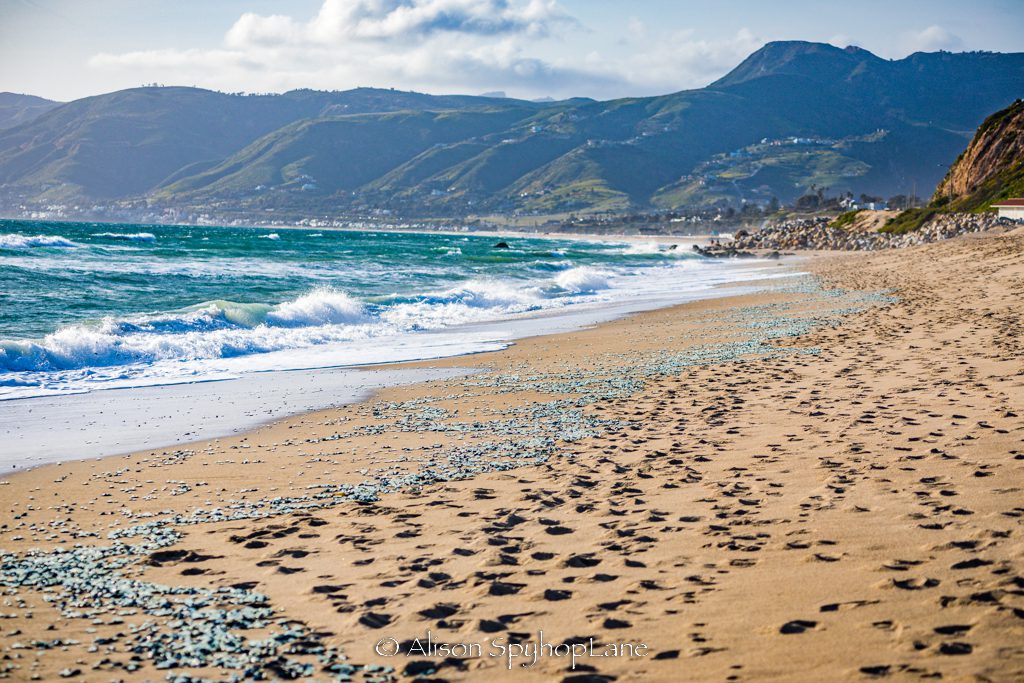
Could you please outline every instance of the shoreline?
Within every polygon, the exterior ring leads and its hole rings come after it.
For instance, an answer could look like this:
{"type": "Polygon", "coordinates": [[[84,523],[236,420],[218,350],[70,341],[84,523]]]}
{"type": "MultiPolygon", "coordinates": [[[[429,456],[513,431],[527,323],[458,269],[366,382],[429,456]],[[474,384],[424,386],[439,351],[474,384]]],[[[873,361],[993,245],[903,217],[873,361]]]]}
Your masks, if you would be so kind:
{"type": "MultiPolygon", "coordinates": [[[[340,274],[341,287],[355,293],[354,309],[375,311],[350,330],[331,326],[346,304],[347,291],[336,294],[317,266],[299,273],[309,281],[304,290],[277,286],[281,298],[251,301],[287,310],[270,327],[325,328],[323,338],[310,340],[303,329],[291,334],[226,335],[228,350],[217,350],[217,337],[210,340],[214,348],[194,350],[188,338],[171,337],[169,341],[122,339],[118,330],[91,345],[84,342],[65,343],[58,335],[84,325],[87,338],[95,327],[102,333],[108,319],[131,326],[148,316],[184,317],[202,302],[216,318],[223,296],[240,298],[241,304],[229,300],[222,314],[228,317],[251,302],[243,292],[207,287],[193,297],[179,296],[169,310],[153,297],[132,306],[95,306],[79,318],[48,306],[41,312],[31,307],[21,317],[15,316],[7,328],[9,376],[0,388],[0,401],[88,392],[96,389],[125,388],[223,379],[252,372],[366,365],[438,357],[490,348],[494,345],[469,343],[459,350],[458,331],[468,324],[480,329],[548,315],[561,309],[569,312],[603,306],[617,309],[638,298],[670,298],[675,290],[699,290],[703,280],[716,283],[727,270],[743,271],[720,261],[699,259],[684,250],[672,255],[652,239],[636,250],[628,240],[613,242],[585,235],[576,241],[602,245],[597,260],[588,248],[568,259],[549,264],[543,259],[529,261],[531,251],[511,250],[520,256],[504,259],[495,251],[495,263],[527,261],[527,267],[478,268],[479,253],[470,254],[464,262],[458,246],[441,255],[458,254],[451,277],[437,281],[431,256],[439,249],[418,250],[425,279],[438,290],[407,287],[389,294],[340,274]],[[463,305],[446,312],[446,296],[463,305]],[[448,332],[447,349],[440,349],[437,338],[448,332]],[[521,278],[529,281],[525,293],[515,292],[521,278]],[[399,350],[394,355],[380,352],[388,345],[399,350]],[[393,313],[387,297],[400,301],[393,313]],[[422,314],[414,309],[420,304],[430,304],[422,314]],[[630,264],[616,264],[616,253],[630,264]],[[368,288],[369,300],[358,294],[368,288]],[[362,344],[362,338],[379,340],[362,344]]],[[[45,248],[34,270],[63,266],[58,251],[53,264],[45,248]]],[[[159,256],[138,270],[166,268],[159,256]]],[[[554,258],[565,255],[566,241],[557,250],[540,256],[554,258]]],[[[487,238],[475,242],[473,252],[488,251],[487,238]]],[[[88,224],[69,224],[68,230],[89,233],[88,224]]],[[[188,277],[188,267],[178,273],[172,264],[167,270],[175,276],[188,277]]],[[[15,254],[10,264],[17,265],[31,254],[15,254]]],[[[241,327],[260,328],[258,311],[255,323],[240,322],[241,327]]],[[[98,266],[97,277],[112,271],[98,266]]],[[[241,316],[247,322],[251,312],[242,309],[241,316]]],[[[285,255],[283,271],[294,257],[285,255]]],[[[415,232],[429,240],[443,238],[415,232]]],[[[268,278],[278,272],[268,267],[268,278]]]]}
{"type": "Polygon", "coordinates": [[[441,359],[457,359],[504,349],[520,340],[538,336],[569,333],[651,310],[676,306],[687,302],[735,295],[735,288],[746,291],[800,274],[783,261],[737,263],[731,280],[680,294],[604,304],[579,304],[561,309],[522,314],[504,319],[423,332],[420,345],[390,359],[373,362],[332,362],[335,347],[306,349],[313,361],[297,367],[274,368],[274,354],[260,354],[239,358],[239,365],[256,365],[233,373],[229,368],[207,379],[190,379],[121,386],[103,386],[79,393],[13,397],[0,400],[0,437],[32,446],[0,457],[0,476],[53,462],[114,456],[140,449],[183,447],[192,441],[228,436],[257,428],[283,418],[364,400],[380,388],[406,382],[405,375],[430,377],[429,365],[441,359]],[[261,409],[252,398],[265,393],[278,403],[272,410],[261,409]],[[53,423],[62,424],[61,434],[53,433],[53,423]],[[782,265],[784,273],[769,273],[782,265]],[[750,272],[756,276],[753,281],[745,279],[750,272]]]}
{"type": "MultiPolygon", "coordinates": [[[[803,280],[767,293],[748,293],[649,311],[573,332],[527,338],[498,352],[409,365],[478,368],[476,375],[381,390],[371,401],[287,418],[242,435],[187,446],[34,469],[4,481],[1,537],[8,583],[32,562],[28,547],[40,548],[39,562],[72,561],[85,573],[98,566],[88,551],[122,538],[142,549],[120,566],[137,583],[120,587],[133,612],[114,618],[99,574],[92,615],[59,614],[32,585],[12,584],[18,604],[0,637],[0,647],[47,680],[69,665],[130,680],[161,679],[166,671],[153,666],[182,645],[138,591],[151,586],[187,586],[212,606],[228,600],[260,609],[243,591],[268,596],[262,627],[325,647],[318,659],[293,648],[273,654],[311,669],[299,678],[323,678],[322,665],[364,680],[403,680],[434,669],[446,680],[508,675],[495,660],[375,655],[372,645],[387,636],[400,642],[432,632],[447,642],[479,642],[544,633],[553,643],[575,638],[646,644],[648,654],[586,660],[584,674],[622,680],[706,680],[741,674],[745,680],[859,680],[918,671],[1007,681],[1024,669],[1019,592],[1019,491],[1024,485],[1019,296],[1024,235],[1002,235],[933,245],[900,253],[817,256],[806,265],[827,288],[803,280]],[[131,664],[132,626],[153,620],[145,656],[131,664]],[[12,646],[45,639],[49,624],[77,643],[59,649],[12,646]],[[104,638],[103,658],[84,648],[104,638]]],[[[514,680],[539,681],[571,676],[567,661],[550,658],[517,673],[514,680]]],[[[220,634],[223,627],[192,610],[195,634],[220,634]]],[[[61,602],[75,596],[73,584],[58,582],[43,592],[61,602]]],[[[223,677],[228,669],[180,664],[170,670],[223,677]]]]}
{"type": "Polygon", "coordinates": [[[274,377],[261,377],[262,372],[232,378],[139,387],[113,388],[61,396],[44,396],[0,401],[0,438],[19,444],[32,443],[32,450],[0,455],[0,478],[40,467],[77,460],[110,458],[143,450],[186,447],[191,443],[245,434],[288,417],[365,401],[382,388],[455,376],[459,371],[395,367],[406,363],[398,362],[369,366],[271,371],[274,377]],[[230,388],[214,386],[234,382],[230,388]],[[55,434],[53,424],[62,425],[55,434]]]}

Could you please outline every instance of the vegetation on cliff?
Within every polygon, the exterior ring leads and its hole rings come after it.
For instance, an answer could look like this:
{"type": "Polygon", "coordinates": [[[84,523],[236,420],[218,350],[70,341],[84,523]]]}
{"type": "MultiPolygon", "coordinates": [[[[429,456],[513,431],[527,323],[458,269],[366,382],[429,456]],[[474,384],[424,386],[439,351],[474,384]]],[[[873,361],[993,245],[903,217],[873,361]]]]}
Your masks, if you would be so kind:
{"type": "Polygon", "coordinates": [[[958,158],[936,190],[930,205],[948,210],[967,211],[979,211],[988,210],[992,204],[1000,200],[1024,195],[1024,100],[1018,100],[1010,106],[990,116],[983,122],[969,146],[958,158]]]}
{"type": "Polygon", "coordinates": [[[889,221],[881,231],[896,234],[900,234],[917,230],[938,215],[960,212],[981,212],[990,210],[992,204],[1004,199],[1024,196],[1024,101],[1018,99],[1008,107],[989,116],[978,128],[971,142],[955,161],[939,185],[927,206],[904,211],[889,221]]]}

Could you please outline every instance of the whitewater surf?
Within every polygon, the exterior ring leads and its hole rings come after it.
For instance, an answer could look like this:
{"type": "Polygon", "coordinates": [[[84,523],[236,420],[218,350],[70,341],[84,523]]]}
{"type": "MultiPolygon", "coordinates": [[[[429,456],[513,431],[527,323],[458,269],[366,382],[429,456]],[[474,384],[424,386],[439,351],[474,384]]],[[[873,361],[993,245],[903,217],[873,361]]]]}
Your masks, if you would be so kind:
{"type": "Polygon", "coordinates": [[[0,221],[0,291],[5,299],[0,322],[0,398],[6,400],[236,377],[253,372],[331,367],[428,358],[489,349],[530,331],[594,321],[627,312],[698,298],[716,285],[772,275],[771,262],[737,264],[701,258],[690,250],[652,241],[625,242],[509,237],[507,249],[495,249],[491,236],[361,231],[271,230],[235,228],[0,221]]]}

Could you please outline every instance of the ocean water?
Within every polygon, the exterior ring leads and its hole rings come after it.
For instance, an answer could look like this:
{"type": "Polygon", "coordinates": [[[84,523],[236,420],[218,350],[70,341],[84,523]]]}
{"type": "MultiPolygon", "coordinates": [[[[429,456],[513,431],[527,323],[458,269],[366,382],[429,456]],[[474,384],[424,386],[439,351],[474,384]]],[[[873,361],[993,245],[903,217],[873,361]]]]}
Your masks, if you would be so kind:
{"type": "Polygon", "coordinates": [[[327,367],[434,357],[494,348],[494,335],[479,332],[489,323],[514,327],[530,317],[600,309],[641,300],[660,305],[693,298],[695,293],[721,283],[764,276],[758,269],[698,257],[685,242],[675,249],[663,244],[506,237],[510,249],[495,249],[496,237],[380,232],[36,222],[0,220],[0,400],[138,386],[222,379],[250,372],[327,367]]]}

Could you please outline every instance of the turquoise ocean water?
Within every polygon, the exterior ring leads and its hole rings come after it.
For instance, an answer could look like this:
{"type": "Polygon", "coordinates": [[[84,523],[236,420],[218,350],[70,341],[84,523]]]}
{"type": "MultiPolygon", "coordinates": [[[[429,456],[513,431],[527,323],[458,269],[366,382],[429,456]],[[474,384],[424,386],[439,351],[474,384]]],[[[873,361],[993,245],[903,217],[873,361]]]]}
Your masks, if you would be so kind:
{"type": "MultiPolygon", "coordinates": [[[[606,306],[640,297],[665,299],[735,278],[729,264],[701,259],[684,244],[675,250],[664,244],[507,237],[510,249],[495,249],[496,237],[389,232],[64,223],[0,220],[0,399],[202,379],[253,369],[284,369],[388,360],[388,349],[402,347],[402,358],[437,355],[426,348],[418,355],[415,348],[433,332],[586,307],[606,306]],[[332,357],[324,351],[345,349],[332,357]]],[[[468,336],[466,347],[454,351],[474,351],[468,336]]]]}

